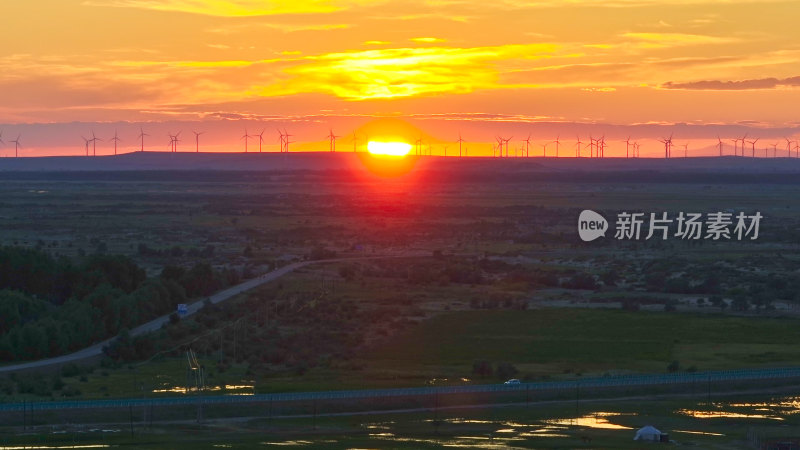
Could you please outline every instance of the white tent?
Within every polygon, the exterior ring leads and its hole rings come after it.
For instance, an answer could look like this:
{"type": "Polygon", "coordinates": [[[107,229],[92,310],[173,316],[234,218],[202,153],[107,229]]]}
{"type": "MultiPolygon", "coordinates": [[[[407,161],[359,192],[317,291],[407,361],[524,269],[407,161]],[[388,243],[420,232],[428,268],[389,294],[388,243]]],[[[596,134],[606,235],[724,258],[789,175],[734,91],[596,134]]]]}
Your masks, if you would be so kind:
{"type": "Polygon", "coordinates": [[[634,440],[649,441],[660,441],[661,432],[657,429],[652,426],[648,425],[637,431],[634,440]]]}

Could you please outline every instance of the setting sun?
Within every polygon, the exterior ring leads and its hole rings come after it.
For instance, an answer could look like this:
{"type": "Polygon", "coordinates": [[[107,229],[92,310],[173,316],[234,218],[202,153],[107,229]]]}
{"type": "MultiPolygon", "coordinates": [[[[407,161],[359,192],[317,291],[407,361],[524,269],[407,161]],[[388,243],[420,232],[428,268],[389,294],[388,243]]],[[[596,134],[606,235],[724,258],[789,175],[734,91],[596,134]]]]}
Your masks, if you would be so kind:
{"type": "Polygon", "coordinates": [[[388,142],[370,141],[368,144],[368,149],[369,153],[375,155],[398,156],[405,156],[411,151],[411,145],[404,142],[388,142]]]}

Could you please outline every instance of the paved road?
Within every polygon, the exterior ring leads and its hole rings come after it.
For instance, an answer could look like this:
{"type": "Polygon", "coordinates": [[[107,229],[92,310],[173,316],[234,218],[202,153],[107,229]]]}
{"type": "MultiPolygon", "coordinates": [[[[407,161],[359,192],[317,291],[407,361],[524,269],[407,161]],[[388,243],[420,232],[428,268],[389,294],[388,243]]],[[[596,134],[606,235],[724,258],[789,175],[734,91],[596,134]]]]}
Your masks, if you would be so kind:
{"type": "Polygon", "coordinates": [[[800,380],[800,366],[776,369],[746,369],[719,371],[632,375],[523,383],[514,385],[494,384],[450,386],[433,386],[401,388],[304,392],[289,392],[251,395],[198,395],[140,398],[0,403],[0,411],[47,410],[57,410],[103,408],[124,408],[142,406],[161,406],[237,404],[320,400],[324,401],[393,398],[404,397],[427,397],[457,394],[464,395],[494,393],[519,394],[518,398],[538,398],[538,392],[563,392],[572,395],[583,392],[582,396],[588,396],[596,389],[628,387],[645,388],[649,386],[691,386],[700,395],[707,390],[715,395],[722,391],[723,386],[737,387],[723,383],[738,382],[762,382],[766,380],[800,380]]]}
{"type": "MultiPolygon", "coordinates": [[[[429,256],[430,254],[410,253],[406,254],[328,259],[293,263],[226,289],[216,293],[208,297],[214,305],[234,297],[239,294],[279,278],[297,269],[308,265],[315,264],[374,259],[409,257],[429,256]]],[[[0,374],[26,370],[36,369],[94,358],[101,356],[103,347],[110,344],[114,337],[104,341],[70,354],[46,359],[0,367],[0,374]]],[[[169,313],[132,329],[130,335],[136,336],[156,331],[169,321],[169,313]]],[[[204,299],[188,305],[187,316],[196,313],[203,305],[204,299]]]]}

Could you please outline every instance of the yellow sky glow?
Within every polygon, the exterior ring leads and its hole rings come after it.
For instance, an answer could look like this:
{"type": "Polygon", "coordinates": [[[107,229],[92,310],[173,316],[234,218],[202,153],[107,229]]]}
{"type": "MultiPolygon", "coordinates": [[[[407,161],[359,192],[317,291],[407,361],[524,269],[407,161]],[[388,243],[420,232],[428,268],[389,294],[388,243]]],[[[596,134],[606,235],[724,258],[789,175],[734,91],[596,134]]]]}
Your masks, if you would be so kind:
{"type": "Polygon", "coordinates": [[[512,122],[539,121],[618,124],[671,123],[749,125],[763,127],[797,127],[793,105],[800,101],[800,28],[796,27],[797,3],[786,0],[599,0],[535,1],[323,0],[32,0],[1,2],[0,16],[13,18],[0,27],[0,124],[196,120],[255,118],[314,121],[325,131],[331,126],[320,115],[351,118],[393,115],[438,117],[465,124],[457,129],[466,133],[476,121],[512,122]]]}

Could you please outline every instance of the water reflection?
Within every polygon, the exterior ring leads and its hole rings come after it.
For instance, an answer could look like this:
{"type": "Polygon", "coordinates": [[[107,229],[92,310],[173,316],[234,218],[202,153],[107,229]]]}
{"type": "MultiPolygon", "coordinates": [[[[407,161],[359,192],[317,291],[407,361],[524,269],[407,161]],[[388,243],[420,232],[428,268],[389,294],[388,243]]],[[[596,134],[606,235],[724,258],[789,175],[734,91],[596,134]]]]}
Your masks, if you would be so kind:
{"type": "Polygon", "coordinates": [[[691,410],[683,409],[677,411],[677,413],[700,419],[724,418],[751,419],[765,419],[782,421],[785,419],[779,416],[764,414],[758,414],[741,412],[736,412],[720,410],[691,410]]]}
{"type": "MultiPolygon", "coordinates": [[[[254,395],[254,385],[250,384],[234,385],[227,384],[223,386],[208,386],[202,389],[204,392],[216,392],[224,390],[226,391],[226,395],[254,395]]],[[[164,384],[161,388],[157,388],[150,391],[153,393],[172,393],[185,394],[198,392],[193,388],[189,388],[182,386],[169,386],[168,384],[164,384]]]]}
{"type": "MultiPolygon", "coordinates": [[[[578,426],[587,428],[602,429],[629,430],[633,428],[612,423],[606,417],[614,417],[624,415],[621,413],[597,412],[592,414],[581,417],[568,419],[557,419],[547,420],[546,422],[551,424],[560,425],[578,426]]],[[[627,414],[631,416],[636,414],[627,414]]]]}
{"type": "Polygon", "coordinates": [[[698,435],[715,436],[725,436],[727,435],[721,433],[707,432],[698,431],[682,430],[672,430],[672,432],[677,433],[681,433],[698,435]]]}

